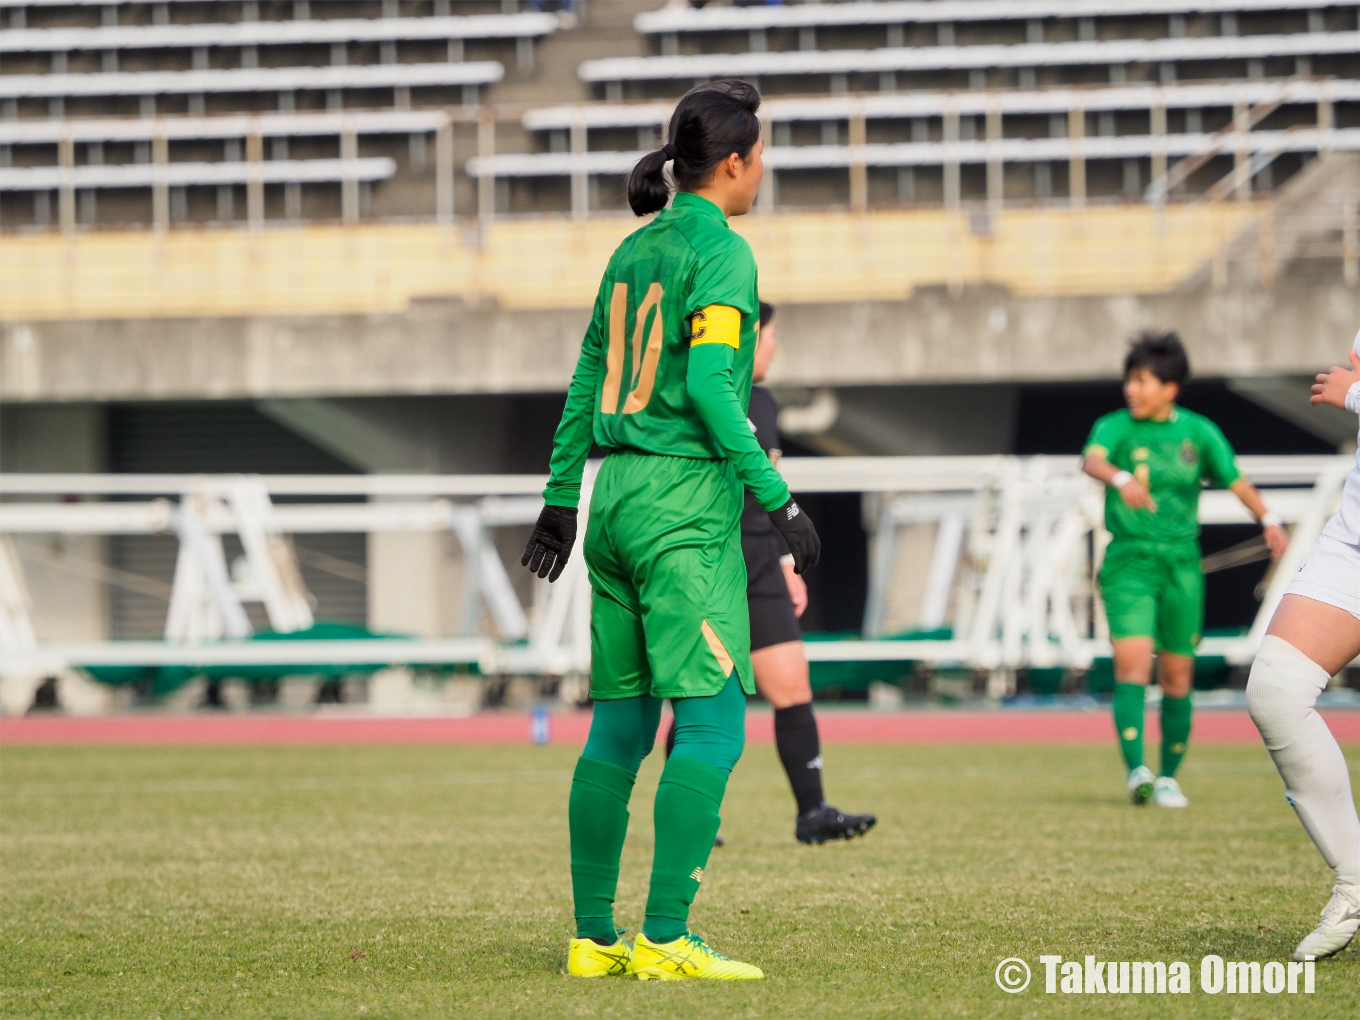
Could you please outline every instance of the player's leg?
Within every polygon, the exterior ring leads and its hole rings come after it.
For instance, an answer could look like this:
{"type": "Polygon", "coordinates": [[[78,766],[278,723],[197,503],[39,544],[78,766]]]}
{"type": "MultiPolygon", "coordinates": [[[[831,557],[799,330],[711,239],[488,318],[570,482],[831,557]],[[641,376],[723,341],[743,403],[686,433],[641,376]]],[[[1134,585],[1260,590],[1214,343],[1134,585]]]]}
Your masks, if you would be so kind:
{"type": "Polygon", "coordinates": [[[674,749],[663,770],[655,801],[656,846],[643,932],[637,941],[635,970],[641,979],[707,978],[714,979],[750,979],[764,977],[759,968],[725,958],[689,931],[689,910],[702,881],[720,822],[720,809],[729,775],[744,747],[746,697],[735,669],[718,695],[673,699],[676,738],[674,749]]]}
{"type": "Polygon", "coordinates": [[[639,586],[653,695],[671,698],[676,720],[676,745],[662,772],[655,803],[655,848],[646,919],[635,948],[635,968],[641,978],[759,978],[760,969],[721,958],[688,930],[689,911],[711,854],[728,777],[744,746],[746,697],[754,691],[749,662],[749,623],[745,596],[746,578],[737,531],[742,491],[730,466],[668,458],[657,466],[659,490],[655,499],[637,509],[655,536],[632,549],[630,558],[639,586]]]}
{"type": "Polygon", "coordinates": [[[734,675],[718,695],[674,699],[676,743],[660,778],[655,804],[656,845],[644,932],[652,942],[670,942],[688,933],[688,910],[698,889],[719,824],[719,812],[728,777],[744,746],[745,697],[734,675]]]}
{"type": "Polygon", "coordinates": [[[819,734],[811,703],[812,699],[808,666],[800,638],[762,645],[756,633],[755,617],[766,610],[752,604],[753,636],[751,659],[757,690],[773,707],[776,750],[791,786],[800,816],[820,808],[824,802],[819,734]]]}
{"type": "Polygon", "coordinates": [[[1151,797],[1155,778],[1145,764],[1143,735],[1146,691],[1152,672],[1160,579],[1155,558],[1139,545],[1115,542],[1108,548],[1099,578],[1114,654],[1113,714],[1115,727],[1127,772],[1126,787],[1133,804],[1146,804],[1151,797]]]}
{"type": "Polygon", "coordinates": [[[650,696],[651,678],[640,611],[635,592],[606,535],[606,525],[612,514],[613,472],[601,471],[593,498],[584,549],[593,587],[591,625],[592,660],[591,693],[595,703],[589,738],[575,769],[569,800],[570,857],[577,932],[569,948],[568,972],[583,977],[630,974],[632,952],[620,938],[612,915],[621,854],[629,819],[628,805],[639,765],[651,748],[659,721],[660,701],[650,696]]]}
{"type": "Polygon", "coordinates": [[[1175,775],[1187,751],[1192,725],[1192,692],[1195,660],[1193,656],[1161,651],[1157,653],[1157,679],[1163,693],[1160,716],[1161,738],[1160,772],[1155,780],[1152,801],[1159,807],[1180,808],[1188,807],[1189,801],[1180,788],[1175,775]]]}
{"type": "MultiPolygon", "coordinates": [[[[776,749],[797,802],[795,837],[799,842],[813,844],[863,835],[876,824],[876,816],[869,814],[846,814],[825,801],[822,782],[823,766],[817,722],[813,709],[808,664],[800,639],[761,646],[762,631],[755,621],[765,608],[751,599],[753,649],[751,655],[757,690],[774,706],[774,732],[776,749]]],[[[790,603],[787,613],[796,623],[790,603]]]]}
{"type": "Polygon", "coordinates": [[[1323,911],[1321,924],[1297,947],[1295,958],[1328,956],[1343,949],[1360,929],[1360,828],[1345,757],[1330,730],[1315,709],[1316,699],[1332,677],[1360,653],[1360,606],[1354,592],[1354,550],[1324,549],[1325,539],[1314,550],[1300,577],[1320,573],[1317,560],[1331,555],[1351,574],[1352,592],[1314,591],[1349,608],[1297,594],[1286,594],[1276,612],[1252,668],[1247,693],[1249,709],[1285,785],[1286,798],[1337,879],[1332,896],[1323,911]]]}
{"type": "Polygon", "coordinates": [[[1160,773],[1154,785],[1153,803],[1159,807],[1184,808],[1190,804],[1174,776],[1187,751],[1192,727],[1192,698],[1196,647],[1201,637],[1204,597],[1204,583],[1197,544],[1187,546],[1164,559],[1165,579],[1158,605],[1157,646],[1157,678],[1163,694],[1161,706],[1161,752],[1160,773]]]}

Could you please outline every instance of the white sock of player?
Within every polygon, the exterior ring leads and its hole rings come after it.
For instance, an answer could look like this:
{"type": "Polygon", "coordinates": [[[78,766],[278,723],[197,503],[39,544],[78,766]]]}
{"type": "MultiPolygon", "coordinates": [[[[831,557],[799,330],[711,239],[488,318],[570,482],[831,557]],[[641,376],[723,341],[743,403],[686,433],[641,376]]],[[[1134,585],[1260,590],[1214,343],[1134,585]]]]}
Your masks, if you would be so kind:
{"type": "Polygon", "coordinates": [[[1339,745],[1313,705],[1330,678],[1326,671],[1289,643],[1276,636],[1267,635],[1253,665],[1247,689],[1248,709],[1284,782],[1287,799],[1328,865],[1335,869],[1338,884],[1360,885],[1360,822],[1354,804],[1347,765],[1339,745]]]}

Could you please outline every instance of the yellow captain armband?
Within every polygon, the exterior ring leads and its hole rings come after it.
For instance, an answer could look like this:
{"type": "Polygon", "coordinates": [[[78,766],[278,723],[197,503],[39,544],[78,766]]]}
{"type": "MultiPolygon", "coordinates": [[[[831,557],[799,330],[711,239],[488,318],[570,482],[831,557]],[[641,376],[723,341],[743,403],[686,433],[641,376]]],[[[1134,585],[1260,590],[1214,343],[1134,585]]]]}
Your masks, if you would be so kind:
{"type": "Polygon", "coordinates": [[[1087,446],[1083,453],[1083,457],[1098,456],[1104,459],[1108,460],[1110,456],[1110,452],[1106,447],[1094,443],[1087,446]]]}
{"type": "Polygon", "coordinates": [[[713,304],[691,314],[691,346],[713,343],[722,343],[739,350],[741,318],[740,312],[735,307],[713,304]]]}

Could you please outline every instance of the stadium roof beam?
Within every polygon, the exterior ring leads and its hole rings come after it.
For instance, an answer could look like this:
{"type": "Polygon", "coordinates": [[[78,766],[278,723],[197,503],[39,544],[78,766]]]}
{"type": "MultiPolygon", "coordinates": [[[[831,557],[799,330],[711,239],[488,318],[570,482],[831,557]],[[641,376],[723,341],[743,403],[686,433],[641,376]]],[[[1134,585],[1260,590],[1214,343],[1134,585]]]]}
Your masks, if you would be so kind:
{"type": "MultiPolygon", "coordinates": [[[[1018,90],[940,91],[803,98],[769,98],[762,103],[760,116],[769,122],[842,120],[854,116],[879,119],[941,116],[948,109],[964,117],[998,111],[1003,114],[1065,113],[1077,107],[1089,112],[1162,108],[1204,108],[1266,102],[1299,103],[1360,101],[1360,81],[1328,78],[1301,78],[1284,80],[1199,84],[1107,86],[1018,90]]],[[[643,127],[667,124],[675,104],[671,102],[651,102],[543,107],[526,111],[521,122],[527,130],[563,130],[581,124],[588,129],[643,127]]]]}
{"type": "Polygon", "coordinates": [[[496,61],[427,63],[344,66],[220,69],[187,71],[39,74],[0,74],[0,99],[138,96],[313,91],[332,91],[379,88],[464,87],[464,104],[476,103],[477,88],[502,81],[504,66],[496,61]]]}
{"type": "Polygon", "coordinates": [[[531,40],[553,34],[558,25],[555,15],[536,12],[500,15],[247,21],[222,23],[165,24],[15,29],[0,32],[0,53],[94,51],[182,48],[210,48],[423,40],[514,39],[531,40]]]}
{"type": "Polygon", "coordinates": [[[640,14],[633,20],[636,30],[645,34],[688,33],[727,31],[753,31],[783,28],[853,26],[982,21],[1019,21],[1044,18],[1061,19],[1262,11],[1319,10],[1329,7],[1360,7],[1360,0],[1124,0],[881,0],[861,3],[808,3],[792,6],[669,8],[640,14]]]}
{"type": "Polygon", "coordinates": [[[729,77],[794,76],[1056,66],[1163,64],[1189,60],[1198,61],[1281,57],[1360,54],[1360,31],[1216,37],[1108,40],[1004,45],[943,45],[924,47],[888,47],[865,50],[833,50],[604,58],[581,63],[579,77],[587,83],[688,80],[729,77]]]}

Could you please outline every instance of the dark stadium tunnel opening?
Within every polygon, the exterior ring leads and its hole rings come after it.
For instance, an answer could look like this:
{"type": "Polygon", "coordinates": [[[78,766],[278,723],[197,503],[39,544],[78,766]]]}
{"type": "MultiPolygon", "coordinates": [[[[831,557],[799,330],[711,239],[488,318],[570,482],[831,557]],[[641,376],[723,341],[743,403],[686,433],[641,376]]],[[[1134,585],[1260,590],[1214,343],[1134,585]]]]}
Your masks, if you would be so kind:
{"type": "MultiPolygon", "coordinates": [[[[1022,455],[1079,453],[1096,418],[1125,406],[1119,380],[1086,382],[1021,384],[1013,453],[1022,455]]],[[[1336,453],[1335,445],[1232,391],[1224,379],[1191,379],[1182,388],[1178,403],[1211,419],[1220,427],[1238,455],[1299,455],[1336,453]]],[[[1306,381],[1297,383],[1306,396],[1306,381]]]]}

